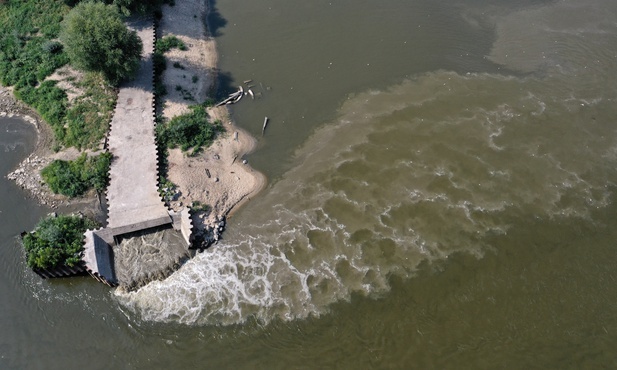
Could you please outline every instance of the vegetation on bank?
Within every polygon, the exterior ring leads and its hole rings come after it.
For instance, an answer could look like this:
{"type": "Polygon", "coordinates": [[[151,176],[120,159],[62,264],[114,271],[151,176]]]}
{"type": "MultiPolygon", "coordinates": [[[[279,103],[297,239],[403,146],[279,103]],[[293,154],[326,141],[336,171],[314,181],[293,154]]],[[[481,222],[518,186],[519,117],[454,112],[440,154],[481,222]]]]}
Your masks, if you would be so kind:
{"type": "Polygon", "coordinates": [[[81,259],[81,255],[83,248],[83,235],[86,230],[98,227],[97,223],[87,218],[78,216],[49,216],[43,219],[38,223],[33,232],[28,233],[24,236],[23,240],[28,266],[32,268],[48,269],[65,265],[71,267],[75,266],[81,259]]]}
{"type": "Polygon", "coordinates": [[[156,41],[155,52],[163,54],[168,51],[174,48],[178,48],[180,50],[187,50],[187,48],[183,41],[172,35],[168,35],[161,38],[156,41]]]}
{"type": "Polygon", "coordinates": [[[55,40],[61,29],[60,22],[70,9],[61,1],[37,0],[9,0],[0,6],[0,76],[3,86],[14,86],[18,89],[28,86],[35,86],[60,67],[68,63],[68,56],[62,51],[62,45],[55,40]]]}
{"type": "Polygon", "coordinates": [[[172,182],[168,179],[163,176],[159,176],[159,194],[165,203],[168,204],[173,200],[177,193],[177,186],[172,182]]]}
{"type": "Polygon", "coordinates": [[[201,203],[200,201],[193,201],[191,205],[191,211],[194,212],[199,212],[210,213],[212,209],[212,207],[210,205],[201,203]]]}
{"type": "Polygon", "coordinates": [[[74,197],[81,196],[91,189],[96,190],[99,194],[103,192],[108,183],[108,175],[112,157],[111,153],[106,152],[96,156],[88,156],[84,153],[77,159],[73,161],[55,160],[45,168],[41,172],[43,179],[49,186],[54,193],[74,197]]]}
{"type": "MultiPolygon", "coordinates": [[[[218,134],[225,130],[219,121],[210,124],[206,109],[212,102],[207,102],[201,105],[195,105],[191,107],[191,112],[174,118],[168,122],[161,116],[157,116],[156,130],[158,154],[161,161],[159,187],[159,193],[166,203],[172,201],[176,193],[176,186],[166,178],[167,160],[167,149],[179,147],[184,151],[190,151],[189,155],[197,155],[203,148],[212,144],[218,134]]],[[[167,91],[161,76],[167,67],[165,53],[174,48],[181,50],[187,50],[186,44],[175,36],[169,35],[156,40],[153,58],[154,64],[154,93],[157,98],[166,95],[167,91]]],[[[176,61],[174,68],[183,68],[181,64],[176,61]]],[[[198,77],[194,76],[193,83],[197,82],[198,77]]],[[[191,97],[184,97],[188,100],[195,100],[191,97]]]]}
{"type": "Polygon", "coordinates": [[[50,79],[54,72],[71,62],[63,44],[58,39],[62,26],[62,21],[71,9],[63,0],[9,0],[0,5],[0,82],[5,86],[13,86],[15,96],[36,110],[52,128],[55,136],[57,150],[62,146],[75,146],[81,149],[95,146],[104,136],[113,107],[115,92],[108,82],[98,73],[87,73],[71,83],[85,93],[70,102],[66,91],[58,86],[58,82],[50,79]]]}
{"type": "Polygon", "coordinates": [[[83,149],[96,147],[106,134],[113,110],[116,94],[115,87],[121,78],[129,77],[135,66],[135,57],[141,49],[136,47],[137,40],[122,22],[122,17],[135,12],[146,12],[157,9],[162,3],[174,3],[170,0],[101,0],[97,1],[63,0],[0,0],[0,82],[5,86],[12,86],[16,97],[35,109],[46,122],[52,127],[56,141],[55,149],[72,146],[83,149]],[[72,77],[70,82],[78,91],[77,98],[69,100],[66,86],[49,78],[60,68],[67,65],[87,72],[79,77],[72,77]]]}
{"type": "Polygon", "coordinates": [[[61,28],[60,22],[70,9],[61,1],[35,0],[25,1],[11,0],[0,6],[0,80],[4,86],[13,86],[16,97],[32,107],[54,128],[54,132],[61,131],[67,107],[66,93],[55,85],[55,81],[45,81],[55,70],[67,64],[69,60],[57,38],[61,28]]]}
{"type": "Polygon", "coordinates": [[[169,122],[161,122],[157,124],[156,129],[157,137],[159,144],[165,148],[175,148],[179,147],[185,152],[190,151],[189,155],[193,156],[199,153],[203,148],[211,145],[219,133],[224,132],[224,128],[220,121],[209,122],[208,116],[205,105],[193,105],[189,113],[172,118],[169,122]]]}

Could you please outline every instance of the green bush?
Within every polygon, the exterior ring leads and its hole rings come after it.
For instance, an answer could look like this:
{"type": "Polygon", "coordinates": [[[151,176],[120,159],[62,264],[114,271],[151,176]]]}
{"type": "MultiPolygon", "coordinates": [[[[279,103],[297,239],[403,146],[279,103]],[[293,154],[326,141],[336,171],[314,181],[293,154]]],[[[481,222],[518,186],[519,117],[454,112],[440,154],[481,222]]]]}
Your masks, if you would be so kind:
{"type": "Polygon", "coordinates": [[[52,268],[64,265],[73,267],[80,261],[83,248],[83,233],[88,229],[93,229],[98,226],[95,222],[89,219],[76,216],[69,216],[61,215],[57,217],[49,216],[41,220],[37,225],[34,231],[25,235],[23,241],[28,265],[32,268],[52,268]]]}
{"type": "MultiPolygon", "coordinates": [[[[161,4],[170,1],[160,0],[104,0],[102,2],[116,6],[119,11],[123,14],[127,16],[135,12],[140,13],[145,13],[152,10],[157,8],[161,4]]],[[[80,2],[82,0],[65,0],[66,4],[73,6],[80,2]]]]}
{"type": "Polygon", "coordinates": [[[144,0],[116,0],[110,1],[108,0],[107,3],[111,3],[116,6],[117,6],[120,12],[127,16],[135,12],[140,13],[145,13],[150,10],[151,10],[155,3],[160,3],[160,1],[144,0]]]}
{"type": "Polygon", "coordinates": [[[55,160],[41,171],[42,178],[54,193],[74,197],[80,196],[84,194],[90,189],[94,189],[99,193],[103,191],[107,185],[108,181],[108,173],[112,157],[111,153],[104,153],[95,157],[89,157],[84,153],[77,159],[73,161],[55,160]]]}
{"type": "Polygon", "coordinates": [[[165,70],[166,70],[167,66],[166,60],[164,56],[162,54],[155,52],[153,55],[153,65],[155,72],[155,73],[160,74],[165,70]]]}
{"type": "Polygon", "coordinates": [[[84,2],[79,4],[68,13],[62,23],[62,30],[60,37],[64,44],[67,53],[73,66],[86,71],[98,71],[103,73],[110,83],[116,85],[125,79],[133,77],[139,68],[142,45],[141,41],[135,32],[128,30],[122,21],[120,14],[115,7],[93,2],[84,2]]]}
{"type": "Polygon", "coordinates": [[[180,116],[175,117],[170,121],[166,123],[159,123],[156,127],[158,140],[161,145],[168,148],[174,148],[179,147],[184,151],[188,151],[192,149],[191,155],[195,155],[204,147],[209,147],[219,133],[224,132],[224,128],[221,123],[217,121],[213,123],[208,122],[208,117],[205,106],[201,105],[191,106],[191,112],[180,116]]]}
{"type": "Polygon", "coordinates": [[[173,48],[177,48],[181,50],[187,50],[187,48],[183,41],[177,38],[176,36],[170,35],[157,40],[155,47],[155,51],[162,54],[172,49],[173,48]]]}

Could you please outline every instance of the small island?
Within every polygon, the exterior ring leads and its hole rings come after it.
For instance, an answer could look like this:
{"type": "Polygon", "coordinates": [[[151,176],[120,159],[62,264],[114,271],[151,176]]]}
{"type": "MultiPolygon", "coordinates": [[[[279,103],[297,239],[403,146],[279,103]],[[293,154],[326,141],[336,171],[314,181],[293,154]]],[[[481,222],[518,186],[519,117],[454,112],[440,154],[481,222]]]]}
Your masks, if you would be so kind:
{"type": "MultiPolygon", "coordinates": [[[[87,271],[101,282],[129,290],[136,289],[152,280],[164,278],[177,269],[196,250],[202,250],[220,239],[225,223],[225,218],[265,186],[265,177],[247,165],[242,156],[254,148],[255,140],[231,123],[226,106],[215,107],[211,98],[217,85],[216,45],[207,28],[208,4],[206,0],[128,1],[83,2],[31,0],[1,5],[0,17],[17,20],[29,15],[28,22],[17,23],[5,22],[5,27],[18,29],[19,45],[3,45],[3,50],[13,50],[0,56],[3,89],[35,110],[37,114],[23,114],[27,109],[15,102],[4,114],[22,114],[37,127],[39,134],[37,149],[8,176],[43,203],[53,208],[76,207],[81,211],[75,215],[49,215],[23,238],[29,265],[43,277],[67,276],[87,271]],[[156,248],[148,247],[147,258],[122,246],[124,240],[144,238],[143,234],[163,232],[176,229],[185,245],[181,248],[165,238],[156,248]],[[40,63],[15,68],[26,56],[40,63]]],[[[9,94],[3,94],[2,100],[11,101],[9,94]]]]}

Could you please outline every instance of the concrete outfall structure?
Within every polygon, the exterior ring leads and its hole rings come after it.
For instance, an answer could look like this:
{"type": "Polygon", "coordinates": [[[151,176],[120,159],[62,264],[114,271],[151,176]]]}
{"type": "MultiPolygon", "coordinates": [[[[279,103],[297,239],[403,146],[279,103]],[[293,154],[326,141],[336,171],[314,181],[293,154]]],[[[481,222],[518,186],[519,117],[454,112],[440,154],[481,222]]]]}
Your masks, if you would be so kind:
{"type": "Polygon", "coordinates": [[[113,155],[110,171],[110,181],[107,191],[108,215],[106,228],[96,230],[90,230],[85,233],[85,244],[84,261],[88,272],[98,280],[112,286],[125,283],[117,280],[114,264],[114,247],[119,236],[143,230],[169,225],[181,232],[188,246],[190,246],[192,227],[188,208],[178,212],[169,211],[158,192],[158,165],[155,132],[155,119],[153,87],[154,72],[152,59],[155,41],[155,32],[152,20],[140,19],[130,23],[129,28],[135,30],[143,42],[143,51],[140,69],[134,80],[124,83],[120,89],[108,136],[108,149],[113,155]]]}

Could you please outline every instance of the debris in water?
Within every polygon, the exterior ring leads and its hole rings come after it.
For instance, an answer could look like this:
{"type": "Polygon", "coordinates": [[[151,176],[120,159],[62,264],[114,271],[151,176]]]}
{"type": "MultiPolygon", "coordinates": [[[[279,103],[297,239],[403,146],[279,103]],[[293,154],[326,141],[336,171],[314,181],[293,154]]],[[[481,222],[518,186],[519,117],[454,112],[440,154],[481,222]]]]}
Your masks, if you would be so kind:
{"type": "Polygon", "coordinates": [[[264,121],[262,129],[262,136],[264,136],[265,130],[269,120],[270,119],[266,116],[264,120],[264,121]]]}
{"type": "Polygon", "coordinates": [[[217,108],[219,106],[230,104],[234,104],[240,101],[241,99],[244,94],[244,89],[240,86],[238,91],[235,92],[231,94],[225,99],[217,104],[216,103],[217,108]]]}

